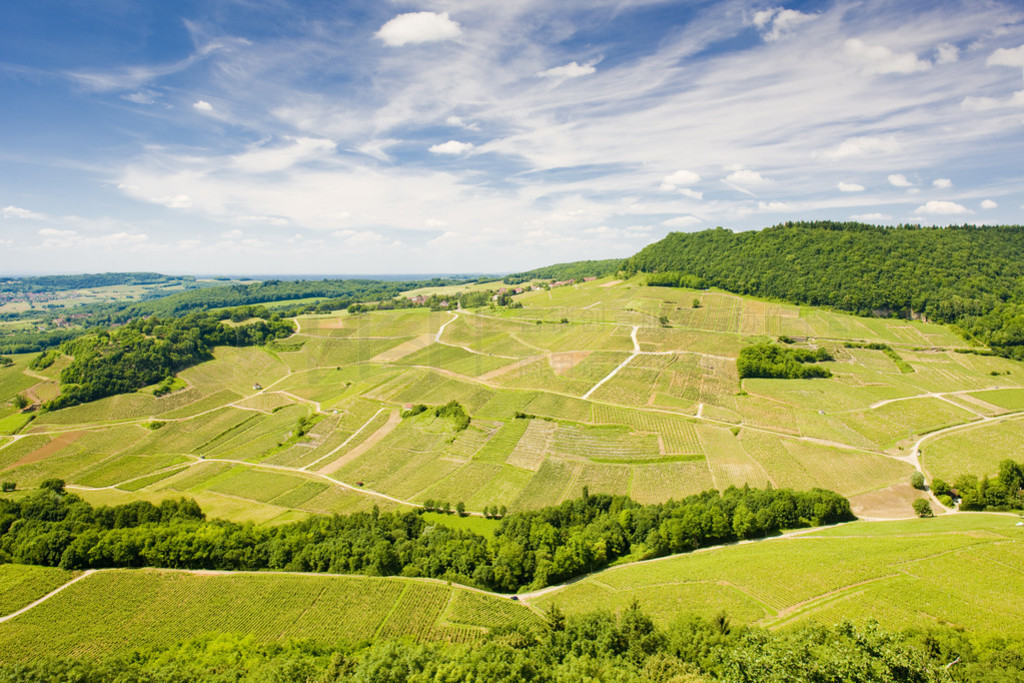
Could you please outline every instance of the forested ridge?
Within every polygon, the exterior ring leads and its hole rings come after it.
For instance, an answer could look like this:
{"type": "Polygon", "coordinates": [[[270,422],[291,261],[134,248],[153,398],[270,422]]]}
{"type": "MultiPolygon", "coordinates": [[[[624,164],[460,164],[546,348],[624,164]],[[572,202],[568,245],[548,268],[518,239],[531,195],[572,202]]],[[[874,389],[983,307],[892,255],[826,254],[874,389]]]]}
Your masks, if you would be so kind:
{"type": "Polygon", "coordinates": [[[672,233],[628,259],[622,266],[629,273],[656,273],[650,284],[717,287],[733,292],[838,309],[865,315],[924,315],[931,321],[954,324],[963,334],[1010,358],[1024,359],[1024,226],[879,227],[857,223],[805,222],[781,224],[764,230],[737,233],[721,228],[694,233],[672,233]]]}
{"type": "Polygon", "coordinates": [[[743,539],[767,536],[784,529],[836,523],[853,519],[848,500],[832,492],[817,489],[805,492],[776,489],[731,488],[722,493],[711,491],[667,503],[643,506],[623,496],[593,495],[536,511],[514,513],[504,517],[492,541],[470,532],[429,523],[418,511],[322,516],[269,528],[214,519],[209,521],[194,500],[163,501],[159,506],[143,501],[115,507],[95,507],[64,489],[63,481],[49,480],[36,492],[19,500],[0,499],[0,561],[76,569],[114,567],[148,567],[233,570],[273,570],[440,578],[486,589],[509,592],[552,585],[604,567],[620,557],[650,558],[743,539]]]}
{"type": "Polygon", "coordinates": [[[1019,681],[1024,668],[1024,641],[1018,638],[973,638],[950,626],[931,625],[900,633],[888,632],[872,622],[856,625],[849,622],[778,632],[748,627],[733,627],[725,614],[711,620],[682,615],[666,626],[658,626],[635,604],[619,613],[599,612],[567,616],[551,611],[546,625],[499,628],[472,644],[418,643],[407,640],[377,640],[371,643],[327,643],[304,640],[261,644],[246,636],[209,634],[166,647],[139,649],[125,656],[42,657],[27,663],[0,663],[0,681],[36,682],[65,681],[180,683],[216,681],[414,683],[467,681],[561,683],[573,681],[603,682],[698,683],[702,681],[823,683],[827,682],[876,683],[978,682],[1019,681]]]}
{"type": "Polygon", "coordinates": [[[600,277],[612,274],[618,271],[622,264],[622,259],[608,259],[604,260],[590,260],[562,263],[508,275],[504,279],[505,284],[518,284],[536,279],[553,280],[582,279],[586,277],[600,277]]]}
{"type": "MultiPolygon", "coordinates": [[[[244,307],[244,318],[257,317],[255,321],[242,325],[230,326],[220,321],[221,315],[205,312],[194,312],[179,318],[163,318],[151,317],[135,320],[121,327],[67,341],[61,345],[60,352],[73,357],[70,365],[60,372],[61,394],[44,406],[53,410],[117,394],[130,392],[166,379],[186,368],[212,358],[211,349],[216,346],[252,346],[291,335],[294,331],[293,323],[258,307],[244,307]]],[[[49,351],[32,362],[36,368],[43,368],[57,356],[49,351]]]]}

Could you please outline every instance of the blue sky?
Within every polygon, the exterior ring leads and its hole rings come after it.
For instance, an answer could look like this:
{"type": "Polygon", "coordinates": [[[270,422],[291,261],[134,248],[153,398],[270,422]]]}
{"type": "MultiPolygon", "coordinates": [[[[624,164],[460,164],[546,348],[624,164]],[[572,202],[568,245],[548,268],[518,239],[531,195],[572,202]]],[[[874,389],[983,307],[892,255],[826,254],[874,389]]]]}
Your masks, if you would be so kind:
{"type": "Polygon", "coordinates": [[[604,0],[482,0],[301,2],[245,0],[151,3],[122,0],[40,0],[5,7],[0,40],[0,274],[152,270],[175,273],[377,273],[510,271],[570,260],[627,256],[673,230],[756,229],[787,220],[831,219],[890,224],[1024,223],[1024,8],[1018,0],[803,2],[604,0]]]}

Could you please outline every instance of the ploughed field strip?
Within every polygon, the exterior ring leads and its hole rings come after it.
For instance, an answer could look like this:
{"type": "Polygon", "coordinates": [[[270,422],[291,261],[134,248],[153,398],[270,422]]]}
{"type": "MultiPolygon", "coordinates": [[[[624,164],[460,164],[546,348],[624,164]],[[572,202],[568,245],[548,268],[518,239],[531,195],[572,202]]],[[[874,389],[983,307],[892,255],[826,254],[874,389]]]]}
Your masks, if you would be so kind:
{"type": "MultiPolygon", "coordinates": [[[[500,625],[537,623],[541,618],[525,606],[508,599],[434,581],[328,575],[191,572],[151,570],[106,570],[93,573],[0,626],[0,658],[6,661],[29,661],[42,655],[91,656],[126,653],[138,648],[167,645],[213,632],[250,636],[259,642],[308,638],[327,643],[354,642],[375,638],[408,637],[423,641],[474,642],[489,629],[500,625]]],[[[43,596],[54,580],[69,581],[72,573],[53,570],[45,577],[38,567],[6,565],[0,573],[0,585],[22,587],[16,595],[4,596],[2,608],[11,612],[43,596]]]]}
{"type": "Polygon", "coordinates": [[[717,292],[643,286],[641,277],[618,282],[607,279],[517,295],[523,307],[436,311],[417,309],[302,316],[297,334],[270,347],[217,348],[212,360],[183,371],[174,391],[158,398],[150,388],[28,418],[7,407],[16,393],[56,391],[61,359],[43,374],[29,372],[27,354],[0,373],[0,477],[28,489],[49,478],[60,478],[93,503],[194,496],[212,514],[269,523],[315,514],[418,505],[429,499],[464,503],[470,512],[504,504],[509,510],[543,507],[589,491],[626,494],[646,503],[729,486],[825,487],[853,497],[907,482],[918,445],[921,466],[929,476],[994,475],[1000,460],[1015,455],[1016,414],[1024,414],[1024,376],[1016,362],[956,351],[966,344],[946,327],[914,321],[863,318],[717,292]],[[783,336],[793,348],[827,349],[831,379],[739,380],[736,363],[740,348],[783,336]],[[431,411],[455,400],[471,419],[466,429],[431,411]]]}
{"type": "Polygon", "coordinates": [[[599,609],[624,610],[634,599],[657,621],[668,623],[681,612],[712,617],[724,609],[733,621],[775,628],[817,622],[830,625],[845,618],[857,621],[875,618],[886,628],[897,629],[931,623],[1017,635],[1024,634],[1016,600],[1006,598],[1024,584],[1024,528],[1016,527],[1017,516],[979,513],[944,516],[936,519],[883,522],[857,522],[786,538],[726,547],[610,569],[529,600],[544,610],[555,604],[568,613],[599,609]]]}

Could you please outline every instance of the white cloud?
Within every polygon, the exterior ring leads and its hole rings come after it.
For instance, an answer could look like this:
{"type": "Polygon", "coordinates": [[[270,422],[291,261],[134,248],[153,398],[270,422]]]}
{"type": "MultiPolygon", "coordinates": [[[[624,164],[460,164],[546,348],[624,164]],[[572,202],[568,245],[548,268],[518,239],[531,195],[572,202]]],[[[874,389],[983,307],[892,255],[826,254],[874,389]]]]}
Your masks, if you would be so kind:
{"type": "Polygon", "coordinates": [[[458,116],[453,115],[446,118],[446,123],[450,126],[458,127],[474,131],[479,131],[480,129],[479,125],[473,122],[467,122],[458,116]]]}
{"type": "Polygon", "coordinates": [[[449,225],[447,222],[439,219],[429,218],[424,221],[424,225],[429,228],[436,228],[445,227],[449,225]]]}
{"type": "Polygon", "coordinates": [[[994,209],[998,207],[997,202],[987,199],[982,201],[980,205],[982,209],[994,209]]]}
{"type": "Polygon", "coordinates": [[[933,181],[932,184],[935,188],[946,189],[951,188],[953,185],[952,180],[948,178],[938,178],[933,181]]]}
{"type": "Polygon", "coordinates": [[[192,198],[186,194],[175,194],[177,195],[172,195],[156,197],[151,198],[150,201],[161,204],[170,208],[190,208],[193,204],[192,198]]]}
{"type": "Polygon", "coordinates": [[[844,140],[836,147],[824,153],[825,158],[836,160],[853,157],[860,157],[875,154],[892,154],[900,151],[900,144],[894,136],[878,137],[868,137],[854,137],[844,140]]]}
{"type": "Polygon", "coordinates": [[[841,181],[837,183],[837,189],[841,192],[847,193],[862,192],[866,190],[865,186],[855,183],[849,183],[841,181]]]}
{"type": "Polygon", "coordinates": [[[937,64],[945,64],[954,63],[959,60],[959,47],[949,43],[944,43],[937,46],[935,62],[937,64]]]}
{"type": "Polygon", "coordinates": [[[893,186],[898,187],[912,187],[913,183],[903,174],[897,174],[889,174],[887,177],[888,182],[893,186]]]}
{"type": "Polygon", "coordinates": [[[690,188],[678,188],[677,191],[680,194],[692,199],[697,200],[703,200],[703,192],[694,190],[690,188]]]}
{"type": "Polygon", "coordinates": [[[998,49],[987,59],[986,64],[991,66],[994,65],[999,65],[1024,68],[1024,44],[1018,47],[1010,49],[1002,48],[998,49]]]}
{"type": "Polygon", "coordinates": [[[689,215],[685,216],[681,216],[669,219],[662,222],[661,225],[668,227],[679,228],[683,228],[692,227],[703,223],[703,220],[694,216],[689,215]]]}
{"type": "Polygon", "coordinates": [[[150,90],[143,90],[125,95],[122,95],[122,99],[138,104],[145,104],[143,105],[153,104],[156,100],[157,94],[150,90]]]}
{"type": "Polygon", "coordinates": [[[686,170],[679,170],[672,174],[665,177],[661,185],[662,189],[674,189],[678,187],[686,187],[700,182],[701,176],[694,172],[686,170]]]}
{"type": "Polygon", "coordinates": [[[255,146],[245,153],[231,157],[233,167],[246,173],[266,173],[286,170],[302,162],[317,158],[322,158],[336,149],[336,144],[329,139],[308,137],[286,137],[286,145],[277,147],[255,146]]]}
{"type": "Polygon", "coordinates": [[[968,96],[962,100],[961,105],[963,108],[975,111],[988,111],[1001,108],[1010,107],[1024,107],[1024,90],[1013,93],[1009,98],[980,97],[968,96]]]}
{"type": "Polygon", "coordinates": [[[914,210],[914,213],[918,215],[928,214],[945,215],[973,214],[974,212],[959,204],[953,202],[940,200],[932,200],[914,210]]]}
{"type": "Polygon", "coordinates": [[[539,77],[555,79],[564,79],[575,78],[596,73],[596,68],[591,64],[587,64],[581,65],[574,61],[564,65],[540,71],[536,74],[539,77]]]}
{"type": "Polygon", "coordinates": [[[41,236],[51,238],[65,238],[77,235],[76,230],[65,230],[50,228],[39,229],[38,234],[41,236]]]}
{"type": "Polygon", "coordinates": [[[375,35],[387,45],[395,47],[411,44],[442,41],[457,38],[461,33],[461,29],[458,23],[450,19],[448,13],[436,13],[427,11],[399,14],[383,25],[375,35]]]}
{"type": "Polygon", "coordinates": [[[449,140],[449,141],[431,146],[428,150],[434,154],[451,155],[461,155],[469,152],[475,147],[472,143],[449,140]]]}
{"type": "Polygon", "coordinates": [[[860,214],[851,216],[851,220],[868,223],[874,222],[887,221],[892,219],[891,215],[875,212],[873,213],[860,214]]]}
{"type": "Polygon", "coordinates": [[[771,181],[762,176],[759,172],[741,167],[737,167],[733,166],[734,171],[724,178],[728,183],[742,187],[765,185],[771,181]]]}
{"type": "Polygon", "coordinates": [[[874,45],[869,45],[859,39],[851,38],[846,41],[844,45],[845,53],[861,66],[865,74],[906,74],[930,70],[931,66],[930,62],[920,60],[914,53],[897,53],[884,46],[874,45]]]}
{"type": "Polygon", "coordinates": [[[776,201],[766,202],[760,201],[762,202],[758,202],[758,210],[766,212],[778,212],[790,210],[790,205],[783,202],[776,201]]]}
{"type": "Polygon", "coordinates": [[[197,100],[192,104],[194,110],[205,112],[209,112],[213,110],[213,106],[207,101],[203,100],[197,100]]]}
{"type": "Polygon", "coordinates": [[[794,10],[778,7],[756,12],[753,18],[754,25],[763,30],[762,35],[765,40],[771,42],[776,41],[800,25],[814,19],[817,15],[810,15],[794,10]]]}
{"type": "Polygon", "coordinates": [[[2,209],[2,214],[4,218],[13,218],[33,220],[45,220],[46,216],[43,214],[19,207],[10,205],[2,209]]]}

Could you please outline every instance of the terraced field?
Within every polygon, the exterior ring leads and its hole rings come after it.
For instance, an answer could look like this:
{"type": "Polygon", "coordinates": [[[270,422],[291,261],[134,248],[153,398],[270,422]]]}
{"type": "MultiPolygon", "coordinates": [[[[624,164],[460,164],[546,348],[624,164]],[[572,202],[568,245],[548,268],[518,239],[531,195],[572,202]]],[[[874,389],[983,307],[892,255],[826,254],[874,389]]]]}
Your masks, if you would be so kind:
{"type": "Polygon", "coordinates": [[[950,480],[960,473],[994,474],[1001,458],[1017,456],[1015,438],[1024,410],[1024,372],[1011,360],[955,352],[965,343],[946,328],[919,322],[864,318],[716,292],[647,287],[637,278],[613,284],[606,280],[519,294],[523,308],[432,311],[420,309],[300,317],[297,335],[267,348],[217,349],[214,360],[181,373],[182,387],[158,399],[145,390],[50,413],[16,412],[14,395],[55,392],[58,364],[41,374],[28,371],[29,355],[0,370],[0,478],[27,489],[50,477],[64,478],[75,491],[98,503],[192,495],[212,513],[269,524],[312,514],[418,505],[428,498],[465,503],[472,512],[497,504],[513,510],[552,504],[587,490],[623,493],[648,503],[727,485],[823,486],[865,500],[865,516],[909,516],[902,497],[885,493],[906,483],[914,466],[950,480]],[[797,347],[829,349],[831,380],[738,380],[735,359],[741,347],[787,334],[797,347]],[[455,399],[473,417],[469,429],[458,433],[449,421],[399,415],[414,404],[440,406],[455,399]],[[882,352],[844,344],[888,343],[901,362],[882,352]],[[919,441],[923,447],[919,464],[913,453],[919,441]]]}

